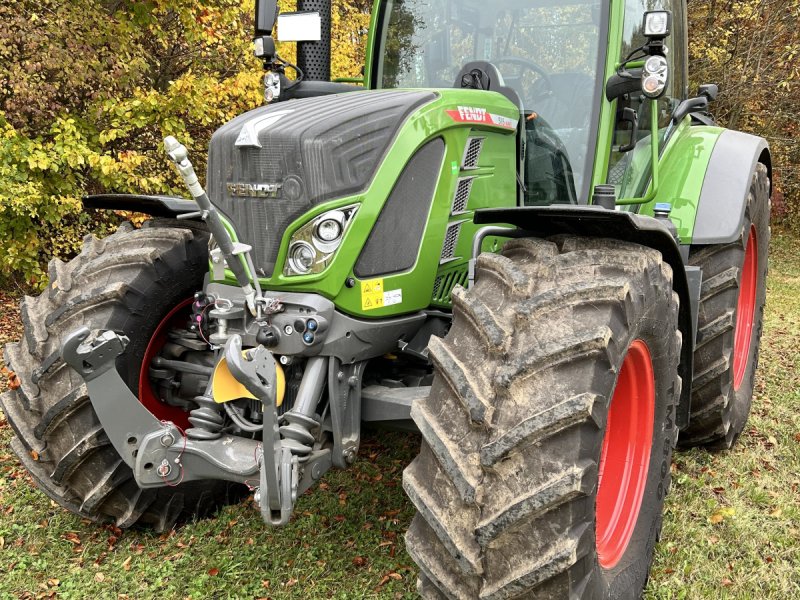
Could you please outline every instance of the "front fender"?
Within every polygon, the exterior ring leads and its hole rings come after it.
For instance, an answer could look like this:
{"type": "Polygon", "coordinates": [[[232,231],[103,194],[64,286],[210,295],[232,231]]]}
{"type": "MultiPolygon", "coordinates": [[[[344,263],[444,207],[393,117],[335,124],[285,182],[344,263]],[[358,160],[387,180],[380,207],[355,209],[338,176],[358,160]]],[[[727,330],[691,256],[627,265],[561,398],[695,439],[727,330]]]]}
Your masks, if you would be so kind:
{"type": "Polygon", "coordinates": [[[84,196],[82,200],[84,208],[107,210],[119,210],[143,213],[155,217],[176,218],[181,215],[199,211],[198,205],[192,200],[177,197],[130,194],[100,194],[84,196]]]}
{"type": "Polygon", "coordinates": [[[679,372],[684,383],[676,416],[676,423],[679,428],[685,428],[688,424],[690,409],[694,345],[692,302],[686,270],[678,245],[669,230],[660,222],[654,218],[621,211],[614,211],[592,206],[546,206],[479,210],[475,212],[474,220],[476,224],[511,224],[523,230],[532,237],[546,237],[561,234],[567,234],[615,239],[638,244],[658,250],[673,270],[673,286],[680,299],[679,324],[683,339],[679,372]]]}

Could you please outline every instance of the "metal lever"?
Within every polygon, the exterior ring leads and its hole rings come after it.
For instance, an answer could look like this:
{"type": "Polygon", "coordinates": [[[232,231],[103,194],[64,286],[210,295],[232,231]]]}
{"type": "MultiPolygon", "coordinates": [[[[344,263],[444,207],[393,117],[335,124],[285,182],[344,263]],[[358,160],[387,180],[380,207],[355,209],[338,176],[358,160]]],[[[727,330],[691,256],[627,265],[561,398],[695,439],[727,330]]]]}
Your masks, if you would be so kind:
{"type": "Polygon", "coordinates": [[[214,238],[217,242],[227,265],[231,270],[244,293],[248,308],[253,315],[257,315],[256,298],[262,297],[259,283],[255,273],[252,268],[252,259],[249,254],[250,248],[243,244],[234,243],[219,214],[199,182],[193,166],[188,157],[188,151],[174,136],[169,136],[164,139],[165,149],[169,158],[176,166],[190,193],[201,210],[200,215],[207,224],[214,238]],[[244,265],[239,255],[244,255],[244,265]],[[251,272],[248,274],[245,263],[251,272]]]}

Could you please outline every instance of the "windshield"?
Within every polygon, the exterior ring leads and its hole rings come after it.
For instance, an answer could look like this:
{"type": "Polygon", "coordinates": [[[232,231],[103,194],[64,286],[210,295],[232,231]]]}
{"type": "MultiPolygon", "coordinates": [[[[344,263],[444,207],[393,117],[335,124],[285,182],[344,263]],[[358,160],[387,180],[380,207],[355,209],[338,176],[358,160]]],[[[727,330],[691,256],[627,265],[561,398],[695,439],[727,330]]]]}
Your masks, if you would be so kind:
{"type": "Polygon", "coordinates": [[[382,47],[376,59],[376,86],[385,88],[462,87],[458,71],[467,63],[478,60],[491,62],[498,68],[506,86],[516,91],[520,98],[521,109],[527,115],[534,113],[539,124],[544,123],[560,142],[567,157],[578,197],[585,200],[588,196],[588,189],[599,109],[602,77],[598,76],[605,53],[604,8],[599,0],[568,1],[542,0],[387,0],[381,24],[382,47]]]}

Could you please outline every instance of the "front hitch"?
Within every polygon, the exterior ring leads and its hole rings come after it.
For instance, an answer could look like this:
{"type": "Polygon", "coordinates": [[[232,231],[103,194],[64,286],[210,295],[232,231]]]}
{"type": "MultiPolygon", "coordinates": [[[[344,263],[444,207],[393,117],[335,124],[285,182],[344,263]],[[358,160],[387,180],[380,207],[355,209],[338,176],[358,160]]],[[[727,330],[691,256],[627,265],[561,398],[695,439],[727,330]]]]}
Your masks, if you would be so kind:
{"type": "MultiPolygon", "coordinates": [[[[262,442],[238,436],[224,435],[217,439],[200,440],[187,437],[184,431],[172,422],[159,420],[142,405],[117,372],[115,359],[123,354],[129,342],[127,336],[111,331],[99,331],[93,336],[88,328],[82,327],[68,335],[62,347],[62,358],[84,379],[93,408],[109,440],[125,463],[132,469],[135,480],[141,488],[173,486],[192,480],[217,479],[232,481],[255,487],[255,497],[265,522],[274,526],[288,524],[298,495],[313,485],[332,465],[330,448],[306,448],[299,457],[296,440],[283,438],[279,426],[276,404],[277,381],[275,360],[263,345],[243,352],[241,337],[233,334],[225,345],[225,355],[230,373],[263,403],[262,442]],[[253,485],[258,472],[258,486],[253,485]]],[[[308,381],[308,389],[317,390],[320,382],[308,381]]],[[[307,407],[312,413],[317,402],[310,402],[307,407]]],[[[322,378],[327,368],[319,371],[322,378]]]]}
{"type": "Polygon", "coordinates": [[[283,445],[279,431],[276,404],[277,385],[276,366],[272,353],[263,346],[259,346],[247,352],[242,352],[242,341],[240,335],[232,335],[225,345],[225,356],[230,373],[263,403],[262,448],[259,458],[261,463],[260,474],[260,486],[255,495],[255,499],[261,510],[262,518],[271,525],[283,525],[289,522],[297,496],[299,476],[298,459],[294,456],[289,448],[283,445]]]}

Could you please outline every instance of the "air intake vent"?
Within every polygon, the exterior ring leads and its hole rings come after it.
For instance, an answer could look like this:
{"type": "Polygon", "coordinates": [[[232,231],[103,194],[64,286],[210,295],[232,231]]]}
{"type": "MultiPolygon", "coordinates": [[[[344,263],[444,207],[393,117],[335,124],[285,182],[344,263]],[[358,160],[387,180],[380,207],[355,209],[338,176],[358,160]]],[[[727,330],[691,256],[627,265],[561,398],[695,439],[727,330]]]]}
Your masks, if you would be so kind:
{"type": "Polygon", "coordinates": [[[452,260],[455,258],[455,253],[461,226],[463,221],[460,222],[452,223],[448,225],[441,255],[440,264],[442,264],[452,260]]]}
{"type": "Polygon", "coordinates": [[[468,138],[462,162],[462,169],[467,170],[477,168],[481,151],[485,138],[480,137],[472,137],[468,138]]]}
{"type": "Polygon", "coordinates": [[[452,205],[452,214],[457,214],[462,213],[465,211],[474,179],[473,177],[459,179],[458,181],[456,190],[452,205]]]}
{"type": "Polygon", "coordinates": [[[432,302],[438,304],[451,304],[450,296],[453,289],[458,284],[466,287],[468,276],[468,272],[465,268],[443,274],[437,277],[434,284],[432,302]]]}
{"type": "Polygon", "coordinates": [[[445,152],[445,145],[442,138],[435,138],[422,147],[408,162],[385,203],[354,268],[355,275],[361,279],[405,271],[414,266],[418,256],[422,239],[439,177],[445,152]]]}

